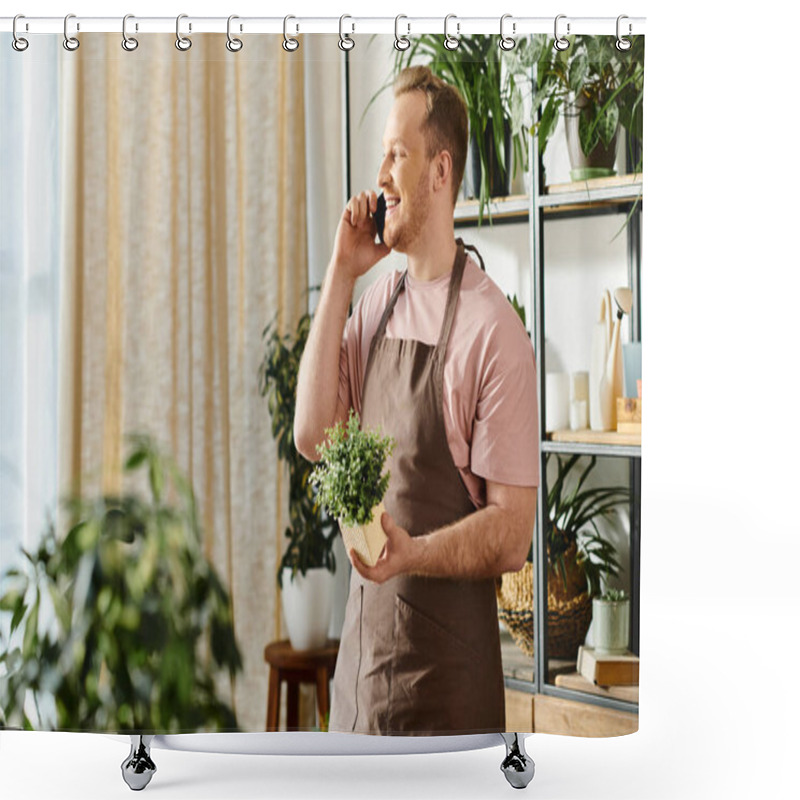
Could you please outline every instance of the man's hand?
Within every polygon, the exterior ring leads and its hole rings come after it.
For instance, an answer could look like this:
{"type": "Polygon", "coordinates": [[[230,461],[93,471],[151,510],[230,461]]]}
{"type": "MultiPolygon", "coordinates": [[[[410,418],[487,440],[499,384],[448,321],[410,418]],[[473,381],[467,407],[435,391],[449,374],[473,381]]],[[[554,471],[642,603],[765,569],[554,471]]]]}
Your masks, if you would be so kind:
{"type": "Polygon", "coordinates": [[[384,244],[375,242],[377,231],[372,215],[377,210],[377,194],[373,191],[359,194],[350,199],[339,221],[334,245],[332,263],[345,272],[353,281],[365,273],[381,259],[392,251],[384,244]]]}
{"type": "Polygon", "coordinates": [[[381,554],[373,567],[367,566],[359,557],[355,550],[350,549],[349,556],[353,566],[363,578],[379,584],[384,582],[398,574],[410,571],[413,562],[414,546],[414,541],[408,532],[395,523],[390,514],[383,512],[381,519],[381,526],[388,537],[381,554]]]}

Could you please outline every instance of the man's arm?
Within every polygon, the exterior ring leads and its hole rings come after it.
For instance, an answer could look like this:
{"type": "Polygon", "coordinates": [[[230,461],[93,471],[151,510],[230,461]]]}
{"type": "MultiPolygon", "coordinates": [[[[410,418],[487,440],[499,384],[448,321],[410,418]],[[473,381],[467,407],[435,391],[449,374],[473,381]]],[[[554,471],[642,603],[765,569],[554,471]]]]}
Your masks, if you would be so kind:
{"type": "Polygon", "coordinates": [[[364,565],[353,550],[349,555],[354,566],[363,577],[374,582],[381,583],[400,573],[467,579],[482,579],[521,569],[525,562],[530,549],[536,512],[537,487],[518,487],[487,481],[487,506],[455,523],[419,537],[412,537],[403,529],[396,525],[389,514],[384,514],[382,521],[388,539],[383,552],[373,568],[364,565]]]}
{"type": "Polygon", "coordinates": [[[365,273],[379,260],[390,252],[384,244],[375,244],[375,226],[371,216],[378,204],[375,192],[364,192],[349,201],[339,222],[332,258],[327,269],[322,292],[299,368],[294,426],[294,436],[296,449],[311,462],[319,459],[315,447],[325,439],[325,430],[347,414],[347,409],[340,408],[338,401],[340,347],[356,279],[365,273]]]}

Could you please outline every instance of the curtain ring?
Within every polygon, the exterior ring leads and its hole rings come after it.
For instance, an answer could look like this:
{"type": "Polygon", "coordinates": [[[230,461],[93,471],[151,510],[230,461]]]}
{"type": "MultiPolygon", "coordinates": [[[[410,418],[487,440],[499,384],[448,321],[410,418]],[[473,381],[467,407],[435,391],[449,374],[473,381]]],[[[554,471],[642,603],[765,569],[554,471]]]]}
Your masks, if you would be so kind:
{"type": "MultiPolygon", "coordinates": [[[[289,15],[284,18],[283,34],[284,36],[284,41],[282,44],[283,48],[288,52],[292,52],[298,49],[299,45],[299,40],[289,37],[287,31],[287,24],[290,19],[294,20],[296,17],[289,15]]],[[[299,31],[299,26],[296,26],[296,32],[299,31]]]]}
{"type": "MultiPolygon", "coordinates": [[[[123,37],[121,45],[123,49],[130,52],[136,50],[139,44],[137,39],[127,35],[126,28],[127,20],[135,17],[131,14],[124,15],[122,26],[122,35],[123,37]]],[[[138,31],[138,24],[137,29],[138,31]]]]}
{"type": "MultiPolygon", "coordinates": [[[[348,51],[352,49],[355,43],[349,34],[343,34],[343,21],[346,19],[353,19],[350,15],[345,14],[340,17],[339,24],[339,33],[340,39],[338,45],[341,50],[348,51]]],[[[354,31],[354,25],[353,23],[351,32],[354,31]]]]}
{"type": "MultiPolygon", "coordinates": [[[[512,14],[503,14],[500,20],[500,37],[499,46],[505,51],[509,51],[515,48],[516,42],[514,38],[504,36],[504,21],[507,19],[512,18],[512,14]]],[[[512,21],[512,34],[516,32],[516,23],[512,21]]]]}
{"type": "Polygon", "coordinates": [[[227,26],[227,35],[226,48],[231,52],[237,52],[241,50],[243,46],[243,40],[231,36],[231,20],[240,18],[236,15],[232,15],[228,17],[227,26]]]}
{"type": "MultiPolygon", "coordinates": [[[[446,49],[452,51],[457,49],[460,43],[459,39],[449,35],[448,30],[448,23],[450,19],[458,17],[454,14],[449,14],[445,17],[444,28],[444,37],[443,44],[446,49]]],[[[458,34],[460,31],[460,23],[458,21],[455,28],[458,34]]]]}
{"type": "MultiPolygon", "coordinates": [[[[72,37],[68,36],[68,20],[77,16],[74,14],[66,14],[64,22],[64,36],[63,47],[69,51],[74,51],[79,47],[80,43],[77,37],[72,37]]],[[[79,31],[79,24],[78,29],[79,31]]]]}
{"type": "MultiPolygon", "coordinates": [[[[182,36],[180,32],[180,21],[184,18],[188,18],[188,14],[179,14],[176,20],[176,38],[175,47],[181,51],[187,51],[192,45],[192,41],[187,37],[182,36]]],[[[190,22],[189,27],[191,33],[191,24],[190,22]]]]}
{"type": "MultiPolygon", "coordinates": [[[[562,14],[556,15],[554,26],[554,49],[558,51],[564,51],[570,46],[570,42],[567,39],[560,36],[558,29],[560,19],[566,19],[566,15],[562,14]]],[[[570,23],[567,21],[566,32],[568,36],[570,32],[570,23]]]]}
{"type": "MultiPolygon", "coordinates": [[[[624,15],[620,15],[617,19],[616,26],[616,35],[617,39],[616,44],[617,51],[627,51],[632,47],[630,39],[626,39],[621,36],[621,21],[624,19],[628,19],[628,17],[624,15]]],[[[628,35],[630,35],[633,27],[628,22],[628,35]]]]}
{"type": "MultiPolygon", "coordinates": [[[[410,47],[411,43],[408,38],[399,36],[399,19],[407,19],[407,15],[398,15],[395,19],[395,39],[394,46],[397,51],[405,51],[410,47]]],[[[410,33],[410,24],[407,22],[407,37],[410,33]]]]}
{"type": "Polygon", "coordinates": [[[13,18],[12,31],[13,36],[12,43],[12,47],[18,52],[23,52],[29,47],[29,41],[26,39],[18,36],[17,31],[17,20],[26,18],[24,15],[18,14],[13,18]]]}

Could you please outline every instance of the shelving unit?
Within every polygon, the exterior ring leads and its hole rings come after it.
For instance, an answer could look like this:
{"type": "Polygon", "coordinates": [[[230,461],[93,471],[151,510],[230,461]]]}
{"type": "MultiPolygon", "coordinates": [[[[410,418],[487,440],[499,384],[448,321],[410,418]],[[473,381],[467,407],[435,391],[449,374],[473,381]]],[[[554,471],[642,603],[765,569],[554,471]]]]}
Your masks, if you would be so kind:
{"type": "MultiPolygon", "coordinates": [[[[639,655],[640,502],[641,492],[641,435],[585,431],[558,431],[540,438],[540,482],[537,507],[537,524],[534,539],[535,611],[534,636],[536,647],[533,690],[536,694],[603,706],[621,712],[638,713],[638,689],[600,690],[577,674],[574,663],[555,662],[548,657],[546,629],[548,608],[546,543],[544,534],[547,515],[546,461],[549,453],[581,454],[629,459],[630,507],[631,651],[639,655]]],[[[630,341],[641,341],[641,219],[643,203],[643,175],[634,173],[582,182],[545,186],[542,160],[538,156],[538,137],[532,136],[530,146],[532,196],[530,200],[530,226],[533,279],[534,336],[539,396],[540,432],[544,431],[547,398],[545,392],[545,249],[546,223],[553,219],[578,218],[601,214],[626,214],[628,284],[633,294],[633,308],[630,318],[630,341]]]]}
{"type": "MultiPolygon", "coordinates": [[[[535,665],[507,640],[503,652],[506,689],[598,706],[618,712],[638,713],[638,686],[610,690],[594,686],[577,674],[575,662],[549,659],[546,652],[547,596],[546,546],[544,540],[546,505],[546,457],[551,453],[623,458],[629,460],[630,506],[631,650],[639,654],[639,606],[641,434],[563,430],[540,436],[540,472],[534,552],[535,594],[535,665]]],[[[530,143],[531,195],[491,199],[482,224],[528,224],[530,232],[532,283],[533,333],[537,362],[540,431],[544,431],[546,406],[545,385],[546,366],[544,353],[545,329],[544,247],[546,223],[558,219],[576,219],[608,214],[627,215],[628,280],[634,299],[630,322],[629,341],[641,341],[641,219],[643,204],[643,175],[634,173],[580,182],[544,186],[543,169],[536,138],[532,137],[530,143]]],[[[478,224],[478,200],[458,202],[455,212],[456,228],[471,227],[478,224]]]]}

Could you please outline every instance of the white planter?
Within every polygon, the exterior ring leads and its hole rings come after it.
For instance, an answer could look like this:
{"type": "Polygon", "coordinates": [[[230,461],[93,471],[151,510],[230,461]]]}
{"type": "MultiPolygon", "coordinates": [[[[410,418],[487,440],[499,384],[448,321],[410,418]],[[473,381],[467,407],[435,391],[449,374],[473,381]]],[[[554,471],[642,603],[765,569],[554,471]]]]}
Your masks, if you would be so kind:
{"type": "Polygon", "coordinates": [[[330,623],[334,585],[334,574],[325,568],[316,568],[308,570],[304,576],[299,573],[292,580],[290,568],[284,568],[282,575],[283,586],[282,593],[282,602],[284,615],[291,645],[296,650],[307,650],[322,647],[326,642],[330,623]]]}
{"type": "Polygon", "coordinates": [[[593,598],[593,639],[595,651],[601,655],[620,655],[627,652],[629,640],[629,627],[630,613],[629,600],[617,601],[610,601],[593,598]]]}

